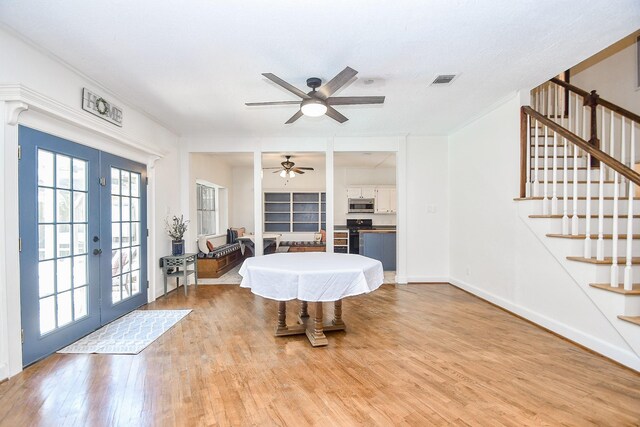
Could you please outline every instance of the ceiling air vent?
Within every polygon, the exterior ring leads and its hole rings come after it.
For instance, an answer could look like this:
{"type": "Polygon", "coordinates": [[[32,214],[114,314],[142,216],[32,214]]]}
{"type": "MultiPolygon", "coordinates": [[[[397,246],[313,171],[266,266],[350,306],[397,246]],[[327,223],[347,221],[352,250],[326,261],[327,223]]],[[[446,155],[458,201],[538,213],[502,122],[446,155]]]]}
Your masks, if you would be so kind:
{"type": "Polygon", "coordinates": [[[454,74],[451,74],[447,75],[438,75],[435,79],[431,84],[432,85],[447,85],[451,83],[454,79],[457,76],[454,74]]]}

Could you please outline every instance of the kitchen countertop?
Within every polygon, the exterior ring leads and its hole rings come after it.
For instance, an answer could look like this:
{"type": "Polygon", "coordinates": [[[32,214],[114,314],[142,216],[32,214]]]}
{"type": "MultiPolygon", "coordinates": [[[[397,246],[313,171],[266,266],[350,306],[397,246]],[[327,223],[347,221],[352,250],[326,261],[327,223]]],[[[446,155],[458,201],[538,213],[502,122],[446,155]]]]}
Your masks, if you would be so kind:
{"type": "Polygon", "coordinates": [[[359,233],[396,233],[396,229],[395,228],[391,229],[387,228],[389,229],[366,229],[358,230],[359,233]]]}

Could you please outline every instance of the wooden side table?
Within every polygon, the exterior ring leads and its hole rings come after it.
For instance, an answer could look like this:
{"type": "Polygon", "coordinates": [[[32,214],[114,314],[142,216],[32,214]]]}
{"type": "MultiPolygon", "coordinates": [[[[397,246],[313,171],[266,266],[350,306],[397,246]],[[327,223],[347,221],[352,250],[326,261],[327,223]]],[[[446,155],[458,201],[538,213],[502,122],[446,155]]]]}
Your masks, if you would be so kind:
{"type": "Polygon", "coordinates": [[[164,296],[167,292],[167,279],[170,277],[176,277],[176,290],[179,286],[179,282],[181,276],[184,279],[183,284],[185,295],[187,295],[188,275],[194,274],[195,284],[197,286],[198,275],[197,268],[197,254],[193,253],[188,253],[183,255],[173,256],[168,256],[162,257],[162,266],[164,278],[164,296]],[[193,270],[187,267],[193,264],[193,270]],[[169,272],[169,268],[174,271],[169,272]]]}

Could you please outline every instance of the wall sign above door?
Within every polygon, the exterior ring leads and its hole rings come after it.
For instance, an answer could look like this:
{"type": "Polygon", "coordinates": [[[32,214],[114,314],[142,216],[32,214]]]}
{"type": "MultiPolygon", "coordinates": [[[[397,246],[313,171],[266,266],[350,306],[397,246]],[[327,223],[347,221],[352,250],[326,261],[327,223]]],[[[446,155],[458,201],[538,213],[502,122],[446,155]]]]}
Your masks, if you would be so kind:
{"type": "Polygon", "coordinates": [[[122,109],[114,105],[98,95],[83,87],[83,95],[82,106],[83,110],[87,111],[111,123],[121,127],[122,126],[123,114],[122,109]]]}

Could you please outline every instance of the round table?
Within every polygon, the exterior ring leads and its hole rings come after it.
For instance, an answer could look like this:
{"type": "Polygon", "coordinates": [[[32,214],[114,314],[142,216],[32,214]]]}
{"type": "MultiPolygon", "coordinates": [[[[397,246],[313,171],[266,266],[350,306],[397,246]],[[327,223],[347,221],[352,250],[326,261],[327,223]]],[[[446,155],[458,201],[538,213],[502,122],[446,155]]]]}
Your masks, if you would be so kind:
{"type": "Polygon", "coordinates": [[[279,301],[278,318],[275,336],[285,336],[305,333],[313,346],[322,346],[328,343],[324,332],[328,331],[345,330],[345,325],[342,319],[342,298],[375,291],[383,282],[384,276],[382,264],[377,260],[354,254],[322,253],[279,253],[246,259],[238,272],[243,278],[240,286],[251,289],[254,294],[270,299],[279,301]],[[298,324],[291,326],[286,325],[286,302],[295,299],[300,300],[301,304],[298,324]],[[324,323],[322,302],[334,302],[335,308],[334,319],[324,323]],[[308,321],[307,305],[310,301],[315,305],[315,315],[313,323],[308,321]]]}

